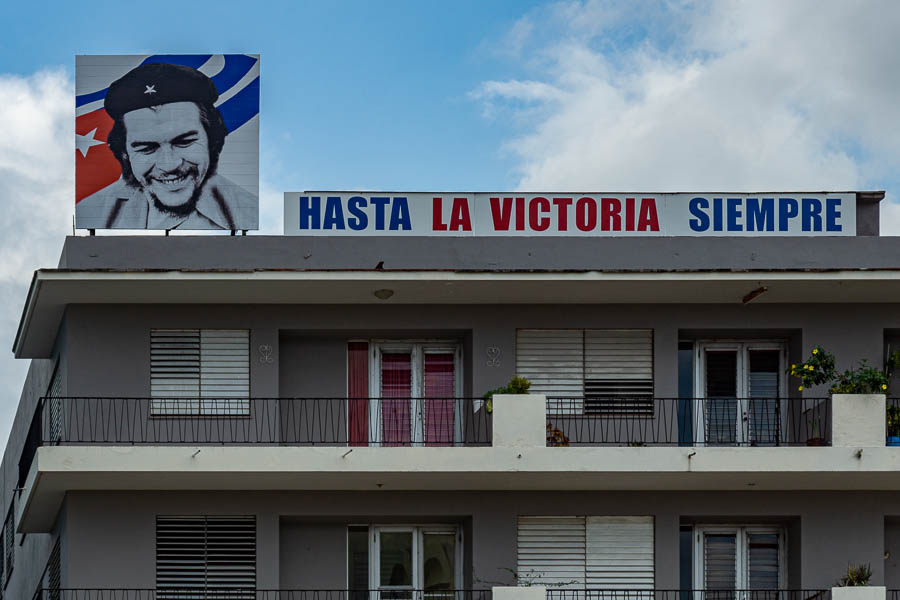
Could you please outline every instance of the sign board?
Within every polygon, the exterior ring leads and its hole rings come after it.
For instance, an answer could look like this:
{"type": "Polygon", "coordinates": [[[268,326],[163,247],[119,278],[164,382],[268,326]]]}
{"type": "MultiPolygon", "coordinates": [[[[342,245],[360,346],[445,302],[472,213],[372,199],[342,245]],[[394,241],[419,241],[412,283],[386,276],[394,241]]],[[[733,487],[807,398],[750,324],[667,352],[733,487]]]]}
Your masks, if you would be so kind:
{"type": "Polygon", "coordinates": [[[852,236],[856,234],[856,197],[854,193],[774,193],[756,194],[682,193],[670,194],[636,193],[428,193],[340,192],[284,193],[284,235],[331,236],[748,236],[852,236]]]}
{"type": "Polygon", "coordinates": [[[259,57],[255,55],[174,55],[126,56],[76,56],[76,227],[87,229],[212,229],[243,230],[258,229],[259,57]]]}

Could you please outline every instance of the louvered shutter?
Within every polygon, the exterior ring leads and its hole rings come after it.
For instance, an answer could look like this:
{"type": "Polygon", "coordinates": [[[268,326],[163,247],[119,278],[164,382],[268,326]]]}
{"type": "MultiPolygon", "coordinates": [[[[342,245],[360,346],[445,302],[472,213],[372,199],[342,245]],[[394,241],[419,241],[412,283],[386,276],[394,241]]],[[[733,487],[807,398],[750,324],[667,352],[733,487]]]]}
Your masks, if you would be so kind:
{"type": "Polygon", "coordinates": [[[201,410],[202,414],[239,414],[246,413],[249,407],[250,384],[249,379],[249,330],[209,330],[205,329],[200,331],[200,384],[201,410]]]}
{"type": "Polygon", "coordinates": [[[517,572],[520,585],[548,585],[570,589],[583,589],[585,585],[585,517],[565,516],[524,516],[518,518],[517,539],[517,572]]]}
{"type": "Polygon", "coordinates": [[[50,411],[50,437],[51,441],[57,441],[61,439],[62,416],[62,382],[61,371],[59,362],[57,362],[47,393],[50,411]]]}
{"type": "Polygon", "coordinates": [[[706,590],[735,590],[737,586],[737,535],[733,533],[705,533],[703,542],[704,586],[706,590]]]}
{"type": "Polygon", "coordinates": [[[151,333],[151,409],[154,414],[196,414],[199,409],[200,385],[200,331],[196,329],[153,329],[151,333]]]}
{"type": "Polygon", "coordinates": [[[585,330],[584,338],[585,374],[585,412],[589,414],[622,414],[652,417],[654,413],[653,394],[653,356],[652,329],[612,329],[598,330],[585,330]]]}
{"type": "Polygon", "coordinates": [[[516,370],[518,375],[531,381],[531,393],[544,394],[548,397],[548,414],[580,414],[583,408],[582,401],[584,394],[584,339],[583,330],[521,329],[517,331],[516,356],[516,370]]]}
{"type": "Polygon", "coordinates": [[[764,590],[780,589],[779,573],[780,569],[779,561],[780,537],[778,532],[764,533],[749,532],[747,536],[747,589],[764,590]]]}
{"type": "Polygon", "coordinates": [[[249,330],[153,329],[151,333],[151,385],[152,409],[154,414],[247,414],[249,407],[249,330]]]}
{"type": "Polygon", "coordinates": [[[586,520],[586,589],[626,590],[654,590],[654,517],[646,516],[601,517],[589,516],[586,520]]]}
{"type": "Polygon", "coordinates": [[[50,600],[59,600],[61,596],[60,588],[61,584],[61,566],[60,543],[58,538],[54,545],[49,558],[46,569],[46,577],[44,585],[49,591],[46,597],[50,600]]]}
{"type": "Polygon", "coordinates": [[[255,598],[256,578],[256,522],[253,516],[169,516],[157,518],[157,598],[164,600],[191,598],[199,599],[220,597],[224,595],[234,600],[251,599],[255,598]]]}

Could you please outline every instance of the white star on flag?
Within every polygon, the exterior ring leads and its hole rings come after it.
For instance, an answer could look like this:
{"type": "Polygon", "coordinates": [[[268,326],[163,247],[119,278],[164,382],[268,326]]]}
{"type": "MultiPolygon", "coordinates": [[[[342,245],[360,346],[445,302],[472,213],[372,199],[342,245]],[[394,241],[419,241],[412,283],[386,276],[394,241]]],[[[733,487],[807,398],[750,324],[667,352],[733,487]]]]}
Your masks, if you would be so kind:
{"type": "Polygon", "coordinates": [[[85,158],[90,148],[97,145],[103,145],[105,142],[95,139],[95,135],[97,131],[97,128],[95,128],[85,135],[80,135],[76,133],[76,149],[81,152],[83,157],[85,158]]]}
{"type": "Polygon", "coordinates": [[[151,94],[156,93],[155,87],[155,83],[154,85],[146,85],[145,88],[146,88],[144,94],[151,94]]]}

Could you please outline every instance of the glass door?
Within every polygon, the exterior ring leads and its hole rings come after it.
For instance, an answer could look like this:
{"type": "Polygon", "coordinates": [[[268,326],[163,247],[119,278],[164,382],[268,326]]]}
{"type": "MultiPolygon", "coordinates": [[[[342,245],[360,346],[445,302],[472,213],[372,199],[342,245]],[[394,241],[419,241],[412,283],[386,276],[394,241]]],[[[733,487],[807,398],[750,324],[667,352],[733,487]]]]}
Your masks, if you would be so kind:
{"type": "Polygon", "coordinates": [[[372,549],[370,555],[373,568],[369,570],[372,575],[372,589],[377,592],[377,598],[383,600],[413,600],[416,583],[420,578],[418,567],[418,535],[413,527],[375,527],[372,549]]]}
{"type": "Polygon", "coordinates": [[[777,445],[781,442],[785,407],[781,400],[784,393],[784,346],[779,343],[753,342],[700,342],[697,346],[697,368],[695,385],[698,395],[695,407],[695,443],[713,445],[777,445]]]}
{"type": "Polygon", "coordinates": [[[454,592],[461,581],[461,545],[458,538],[459,534],[455,526],[377,526],[372,528],[372,544],[369,551],[370,561],[369,569],[371,589],[376,591],[378,600],[454,600],[454,592]]]}
{"type": "Polygon", "coordinates": [[[462,408],[457,400],[461,386],[460,369],[460,349],[457,344],[441,343],[384,342],[376,345],[373,355],[371,389],[377,390],[379,401],[370,404],[370,421],[377,424],[375,437],[382,446],[424,445],[429,446],[450,446],[462,438],[459,415],[462,408]]]}
{"type": "Polygon", "coordinates": [[[763,600],[777,596],[772,593],[782,588],[785,580],[785,555],[784,532],[779,528],[752,526],[710,526],[696,528],[695,579],[707,600],[763,600]]]}

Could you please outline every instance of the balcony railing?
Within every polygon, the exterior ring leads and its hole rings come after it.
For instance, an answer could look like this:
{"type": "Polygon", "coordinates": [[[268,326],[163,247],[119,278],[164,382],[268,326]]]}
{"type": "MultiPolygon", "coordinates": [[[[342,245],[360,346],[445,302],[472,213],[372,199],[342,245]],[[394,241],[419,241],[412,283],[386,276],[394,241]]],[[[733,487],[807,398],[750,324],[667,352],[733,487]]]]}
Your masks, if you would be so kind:
{"type": "Polygon", "coordinates": [[[491,600],[492,590],[297,590],[239,590],[192,588],[183,590],[163,589],[49,589],[43,588],[36,591],[33,600],[491,600]]]}
{"type": "Polygon", "coordinates": [[[591,589],[547,589],[547,600],[830,600],[831,594],[830,590],[778,590],[764,589],[742,590],[623,590],[591,589]]]}
{"type": "Polygon", "coordinates": [[[492,416],[482,399],[462,398],[199,398],[49,397],[40,399],[27,439],[20,466],[20,488],[37,447],[44,445],[163,445],[168,444],[310,446],[491,446],[492,416]]]}
{"type": "Polygon", "coordinates": [[[639,446],[817,446],[830,445],[831,417],[830,398],[685,398],[616,397],[612,398],[547,398],[547,445],[554,446],[600,445],[639,446]]]}

